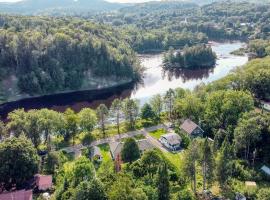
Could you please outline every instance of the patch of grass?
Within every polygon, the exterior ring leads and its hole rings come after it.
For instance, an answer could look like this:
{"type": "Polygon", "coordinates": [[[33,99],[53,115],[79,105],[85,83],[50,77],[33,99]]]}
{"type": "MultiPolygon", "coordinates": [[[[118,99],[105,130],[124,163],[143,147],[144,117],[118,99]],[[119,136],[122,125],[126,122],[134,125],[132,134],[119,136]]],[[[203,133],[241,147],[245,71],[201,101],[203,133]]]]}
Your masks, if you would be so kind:
{"type": "MultiPolygon", "coordinates": [[[[134,138],[136,140],[140,140],[145,139],[145,136],[142,134],[138,134],[140,135],[135,135],[135,136],[131,138],[134,138]]],[[[121,142],[125,142],[127,138],[123,138],[122,137],[121,142]]]]}
{"type": "Polygon", "coordinates": [[[157,130],[150,132],[150,135],[155,138],[158,139],[162,136],[160,135],[162,135],[166,134],[166,130],[164,129],[157,129],[157,130]]]}
{"type": "Polygon", "coordinates": [[[163,154],[166,158],[167,159],[172,163],[170,164],[173,164],[175,168],[179,170],[181,169],[182,159],[183,158],[182,153],[172,153],[168,152],[168,153],[163,152],[163,154]]]}
{"type": "Polygon", "coordinates": [[[110,153],[110,149],[108,144],[103,144],[98,146],[100,149],[103,159],[104,162],[110,161],[111,159],[110,153]]]}

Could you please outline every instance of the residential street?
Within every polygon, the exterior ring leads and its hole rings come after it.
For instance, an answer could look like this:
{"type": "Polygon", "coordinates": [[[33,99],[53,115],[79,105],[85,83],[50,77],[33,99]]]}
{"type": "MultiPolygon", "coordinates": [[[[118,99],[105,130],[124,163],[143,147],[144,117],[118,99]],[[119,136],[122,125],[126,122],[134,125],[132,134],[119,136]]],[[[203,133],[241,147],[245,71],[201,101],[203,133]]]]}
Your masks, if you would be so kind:
{"type": "Polygon", "coordinates": [[[164,128],[164,129],[168,129],[167,125],[161,124],[158,125],[146,128],[139,130],[137,130],[121,134],[120,136],[118,135],[113,136],[106,138],[97,140],[92,142],[90,145],[86,146],[80,145],[76,145],[72,147],[69,147],[61,149],[61,150],[74,149],[74,150],[78,149],[82,149],[86,147],[90,147],[108,143],[116,141],[118,141],[121,139],[126,138],[133,137],[137,135],[144,135],[149,142],[154,146],[164,152],[168,152],[168,150],[164,148],[161,144],[161,143],[151,136],[150,136],[149,132],[164,128]]]}

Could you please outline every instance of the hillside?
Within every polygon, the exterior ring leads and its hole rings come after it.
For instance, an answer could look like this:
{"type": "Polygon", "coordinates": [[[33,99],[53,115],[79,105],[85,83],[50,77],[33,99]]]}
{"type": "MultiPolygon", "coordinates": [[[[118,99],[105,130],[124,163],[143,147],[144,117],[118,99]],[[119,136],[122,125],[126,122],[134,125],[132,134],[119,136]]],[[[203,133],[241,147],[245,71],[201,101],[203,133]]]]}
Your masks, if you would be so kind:
{"type": "Polygon", "coordinates": [[[135,56],[130,47],[126,45],[121,34],[109,26],[100,25],[83,20],[68,18],[26,17],[0,16],[0,66],[1,96],[4,101],[18,99],[29,96],[43,95],[76,90],[94,89],[133,81],[138,78],[139,67],[135,56]]]}
{"type": "Polygon", "coordinates": [[[112,3],[102,0],[90,0],[92,1],[86,0],[25,0],[15,3],[0,3],[0,12],[8,13],[25,14],[34,15],[38,14],[61,15],[66,15],[79,14],[91,12],[109,11],[114,10],[120,8],[124,6],[123,4],[112,3]]]}

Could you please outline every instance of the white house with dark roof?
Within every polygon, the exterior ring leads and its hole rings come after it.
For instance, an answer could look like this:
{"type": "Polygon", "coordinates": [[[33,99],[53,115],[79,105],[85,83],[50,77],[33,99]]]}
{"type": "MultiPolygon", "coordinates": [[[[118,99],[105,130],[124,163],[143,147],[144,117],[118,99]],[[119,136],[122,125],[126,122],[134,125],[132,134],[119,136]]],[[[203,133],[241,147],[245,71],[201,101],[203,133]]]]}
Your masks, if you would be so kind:
{"type": "Polygon", "coordinates": [[[176,151],[180,149],[181,142],[181,138],[178,134],[174,133],[167,133],[169,134],[165,134],[161,136],[159,140],[161,143],[162,144],[169,149],[173,151],[176,151]]]}
{"type": "Polygon", "coordinates": [[[198,125],[191,120],[190,119],[186,119],[182,124],[180,127],[181,129],[182,130],[190,136],[193,137],[197,137],[202,136],[204,132],[199,125],[198,125]]]}
{"type": "MultiPolygon", "coordinates": [[[[124,142],[113,142],[109,144],[111,156],[113,160],[119,155],[121,155],[121,152],[124,145],[124,142]]],[[[154,146],[150,143],[149,143],[147,139],[141,139],[143,140],[138,140],[136,141],[138,145],[139,149],[142,155],[142,153],[148,150],[154,149],[154,146]]]]}

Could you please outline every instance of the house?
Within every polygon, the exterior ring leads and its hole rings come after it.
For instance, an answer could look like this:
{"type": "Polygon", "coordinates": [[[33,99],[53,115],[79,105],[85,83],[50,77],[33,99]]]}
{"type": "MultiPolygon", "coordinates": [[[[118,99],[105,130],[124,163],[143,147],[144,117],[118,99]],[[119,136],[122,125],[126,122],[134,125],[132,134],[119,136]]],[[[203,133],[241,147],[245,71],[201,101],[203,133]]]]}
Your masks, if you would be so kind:
{"type": "Polygon", "coordinates": [[[182,124],[180,127],[181,129],[182,130],[189,135],[189,136],[194,137],[202,136],[204,132],[199,125],[198,125],[191,120],[190,119],[186,119],[182,124]]]}
{"type": "Polygon", "coordinates": [[[76,145],[72,147],[69,147],[62,149],[62,151],[68,154],[70,154],[74,155],[75,158],[77,158],[81,156],[82,154],[81,150],[84,148],[83,145],[79,144],[81,145],[76,145]]]}
{"type": "Polygon", "coordinates": [[[245,186],[248,187],[256,187],[256,185],[257,187],[256,182],[252,181],[245,181],[245,186]]]}
{"type": "Polygon", "coordinates": [[[162,144],[169,149],[173,151],[179,150],[180,148],[181,142],[181,138],[178,134],[174,133],[167,133],[169,134],[162,135],[159,140],[161,143],[162,144]]]}
{"type": "Polygon", "coordinates": [[[270,112],[270,102],[261,101],[262,107],[263,109],[270,112]]]}
{"type": "Polygon", "coordinates": [[[39,174],[35,175],[35,182],[37,187],[39,191],[45,191],[51,189],[52,185],[53,185],[52,180],[52,175],[42,175],[39,174]]]}
{"type": "Polygon", "coordinates": [[[33,198],[33,194],[32,190],[18,190],[20,191],[16,191],[5,193],[0,194],[0,200],[32,200],[33,198]]]}
{"type": "MultiPolygon", "coordinates": [[[[116,158],[121,155],[121,152],[124,145],[124,142],[113,142],[109,144],[111,156],[114,161],[115,159],[116,158]]],[[[139,149],[141,153],[141,154],[146,151],[149,150],[154,149],[154,146],[150,143],[149,143],[147,139],[143,139],[141,140],[137,140],[137,142],[139,149]]]]}
{"type": "Polygon", "coordinates": [[[90,154],[91,159],[99,162],[102,162],[103,158],[99,147],[95,146],[91,148],[91,153],[90,151],[91,156],[90,154]]]}
{"type": "Polygon", "coordinates": [[[266,175],[270,176],[270,168],[264,165],[264,167],[263,165],[261,169],[266,175]]]}

